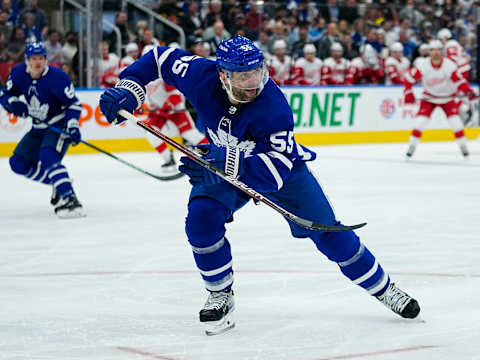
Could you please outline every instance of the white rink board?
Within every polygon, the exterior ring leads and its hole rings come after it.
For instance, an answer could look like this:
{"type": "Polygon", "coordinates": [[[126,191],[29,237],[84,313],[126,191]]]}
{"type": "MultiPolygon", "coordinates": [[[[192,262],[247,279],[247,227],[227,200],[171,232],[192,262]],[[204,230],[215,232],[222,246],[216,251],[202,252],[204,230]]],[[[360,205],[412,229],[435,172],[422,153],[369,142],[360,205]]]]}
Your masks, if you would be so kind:
{"type": "MultiPolygon", "coordinates": [[[[295,130],[299,133],[377,131],[400,130],[410,130],[413,126],[413,121],[418,105],[412,105],[404,106],[403,101],[403,88],[396,86],[331,86],[329,87],[286,87],[282,89],[294,112],[295,130]]],[[[77,90],[77,96],[83,105],[83,109],[80,121],[82,135],[85,140],[104,139],[119,139],[144,138],[144,132],[134,125],[128,124],[120,127],[116,126],[110,126],[106,121],[98,106],[98,101],[103,90],[77,90]]],[[[17,142],[30,127],[30,120],[9,117],[4,109],[0,107],[0,144],[17,142]]],[[[444,129],[448,128],[443,112],[437,109],[433,114],[429,129],[444,129]]],[[[421,87],[415,87],[415,92],[420,96],[421,87]]],[[[478,116],[478,107],[475,103],[474,116],[478,116]]]]}
{"type": "MultiPolygon", "coordinates": [[[[454,142],[420,144],[415,158],[408,164],[402,159],[407,144],[317,147],[318,159],[311,166],[323,184],[340,219],[348,224],[367,220],[368,226],[357,232],[395,282],[417,298],[422,306],[421,319],[410,321],[399,318],[341,276],[336,266],[319,254],[309,239],[291,239],[286,223],[268,207],[250,204],[236,214],[234,223],[227,225],[234,258],[236,303],[236,328],[218,337],[205,337],[197,313],[207,298],[183,230],[189,186],[186,179],[168,183],[158,182],[99,154],[67,156],[65,160],[88,218],[64,221],[56,219],[49,203],[49,187],[32,183],[10,172],[7,158],[0,158],[1,185],[0,190],[0,288],[0,359],[17,360],[35,359],[90,360],[325,360],[352,359],[387,360],[480,360],[480,244],[479,240],[480,168],[480,142],[470,140],[471,160],[463,161],[454,142]]],[[[121,154],[125,159],[153,171],[159,167],[158,158],[152,153],[121,154]]]]}

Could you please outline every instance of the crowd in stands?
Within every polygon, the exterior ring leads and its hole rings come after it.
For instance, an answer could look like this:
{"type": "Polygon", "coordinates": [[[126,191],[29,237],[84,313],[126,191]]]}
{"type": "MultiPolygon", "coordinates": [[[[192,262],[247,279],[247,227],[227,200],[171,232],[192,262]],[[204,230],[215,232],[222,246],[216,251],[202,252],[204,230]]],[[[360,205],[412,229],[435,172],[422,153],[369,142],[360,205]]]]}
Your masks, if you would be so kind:
{"type": "MultiPolygon", "coordinates": [[[[478,1],[468,0],[362,0],[335,0],[313,1],[289,0],[242,1],[228,0],[181,1],[169,0],[138,0],[142,4],[184,29],[187,41],[186,49],[199,56],[213,58],[219,42],[238,34],[248,37],[264,52],[272,78],[279,84],[310,85],[370,83],[396,84],[402,81],[401,73],[407,70],[418,57],[428,56],[428,44],[442,29],[445,43],[456,38],[462,66],[476,59],[476,24],[475,13],[478,1]]],[[[80,72],[78,68],[78,35],[72,31],[61,33],[48,26],[46,14],[39,6],[37,0],[0,0],[0,79],[4,82],[12,66],[22,61],[25,44],[38,39],[46,44],[49,64],[62,67],[77,85],[80,72]]],[[[117,49],[116,33],[105,33],[99,54],[102,87],[115,85],[117,74],[155,44],[178,46],[178,34],[167,27],[150,29],[147,21],[120,10],[115,16],[115,25],[120,29],[122,50],[117,49]]],[[[475,67],[468,66],[468,77],[476,79],[475,67]]]]}

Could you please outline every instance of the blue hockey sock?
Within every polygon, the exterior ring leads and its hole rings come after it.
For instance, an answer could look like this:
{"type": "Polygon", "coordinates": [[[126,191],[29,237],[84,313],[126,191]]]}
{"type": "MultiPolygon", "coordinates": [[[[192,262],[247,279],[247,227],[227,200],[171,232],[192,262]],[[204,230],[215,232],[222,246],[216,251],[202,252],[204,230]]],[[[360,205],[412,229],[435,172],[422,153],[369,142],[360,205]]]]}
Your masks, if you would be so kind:
{"type": "Polygon", "coordinates": [[[40,182],[44,184],[50,184],[50,180],[48,176],[47,177],[48,173],[45,168],[40,161],[36,165],[38,166],[31,167],[31,168],[25,176],[30,179],[34,181],[40,182]]]}
{"type": "Polygon", "coordinates": [[[188,207],[188,215],[186,221],[186,231],[193,253],[196,264],[205,283],[205,286],[208,291],[220,291],[230,289],[233,283],[232,259],[230,245],[228,241],[224,236],[225,232],[225,223],[232,213],[218,201],[208,198],[193,198],[188,207]]]}
{"type": "Polygon", "coordinates": [[[349,278],[354,283],[365,289],[370,295],[377,296],[383,293],[390,283],[389,275],[385,273],[383,269],[371,252],[362,244],[360,242],[357,252],[350,258],[344,261],[338,263],[343,274],[349,278]]]}
{"type": "Polygon", "coordinates": [[[342,273],[353,282],[363,288],[371,295],[377,296],[383,293],[388,286],[390,282],[389,276],[383,270],[371,252],[361,243],[359,239],[353,231],[348,231],[344,232],[318,233],[311,237],[318,249],[330,259],[338,264],[342,273]]]}
{"type": "Polygon", "coordinates": [[[52,167],[48,169],[48,177],[51,183],[55,188],[58,194],[63,198],[65,198],[74,194],[72,184],[65,166],[60,163],[55,163],[52,167]]]}

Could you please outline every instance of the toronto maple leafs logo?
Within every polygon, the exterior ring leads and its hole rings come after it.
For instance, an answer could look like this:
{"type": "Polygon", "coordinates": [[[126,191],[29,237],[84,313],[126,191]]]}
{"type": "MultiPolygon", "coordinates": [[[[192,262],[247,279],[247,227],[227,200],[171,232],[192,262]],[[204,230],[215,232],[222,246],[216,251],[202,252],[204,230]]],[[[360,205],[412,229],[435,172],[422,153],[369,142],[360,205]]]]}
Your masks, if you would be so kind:
{"type": "Polygon", "coordinates": [[[45,120],[47,116],[49,110],[49,106],[48,104],[44,104],[42,105],[36,96],[32,96],[32,97],[28,106],[29,115],[33,118],[39,120],[45,120]]]}
{"type": "Polygon", "coordinates": [[[237,137],[230,134],[222,129],[218,129],[216,133],[212,130],[208,128],[207,130],[210,138],[215,145],[221,147],[234,147],[241,151],[245,152],[245,157],[251,156],[256,144],[254,141],[247,140],[239,142],[237,137]]]}

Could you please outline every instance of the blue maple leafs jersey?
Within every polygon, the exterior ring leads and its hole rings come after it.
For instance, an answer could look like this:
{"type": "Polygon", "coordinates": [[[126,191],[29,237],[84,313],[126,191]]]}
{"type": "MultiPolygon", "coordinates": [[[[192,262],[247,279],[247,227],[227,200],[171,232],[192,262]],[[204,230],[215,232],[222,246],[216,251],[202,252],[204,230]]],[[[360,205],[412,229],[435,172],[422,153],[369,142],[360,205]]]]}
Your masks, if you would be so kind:
{"type": "Polygon", "coordinates": [[[4,104],[11,97],[19,97],[23,95],[27,103],[29,115],[32,119],[34,129],[46,129],[49,125],[56,124],[62,126],[72,118],[78,121],[82,108],[76,96],[74,87],[68,75],[62,69],[47,66],[39,79],[33,79],[27,71],[25,62],[14,67],[6,83],[5,91],[0,98],[0,103],[4,104]]]}
{"type": "Polygon", "coordinates": [[[258,191],[267,192],[278,191],[290,173],[295,161],[307,161],[315,159],[315,153],[296,143],[293,131],[294,124],[292,111],[284,95],[275,83],[270,78],[261,93],[250,103],[234,105],[229,101],[226,91],[222,87],[215,61],[196,56],[179,49],[158,46],[131,65],[120,74],[120,78],[126,78],[136,82],[143,86],[160,77],[169,84],[179,89],[197,110],[199,127],[203,128],[210,142],[218,146],[233,146],[245,152],[245,173],[239,179],[258,191]]]}

